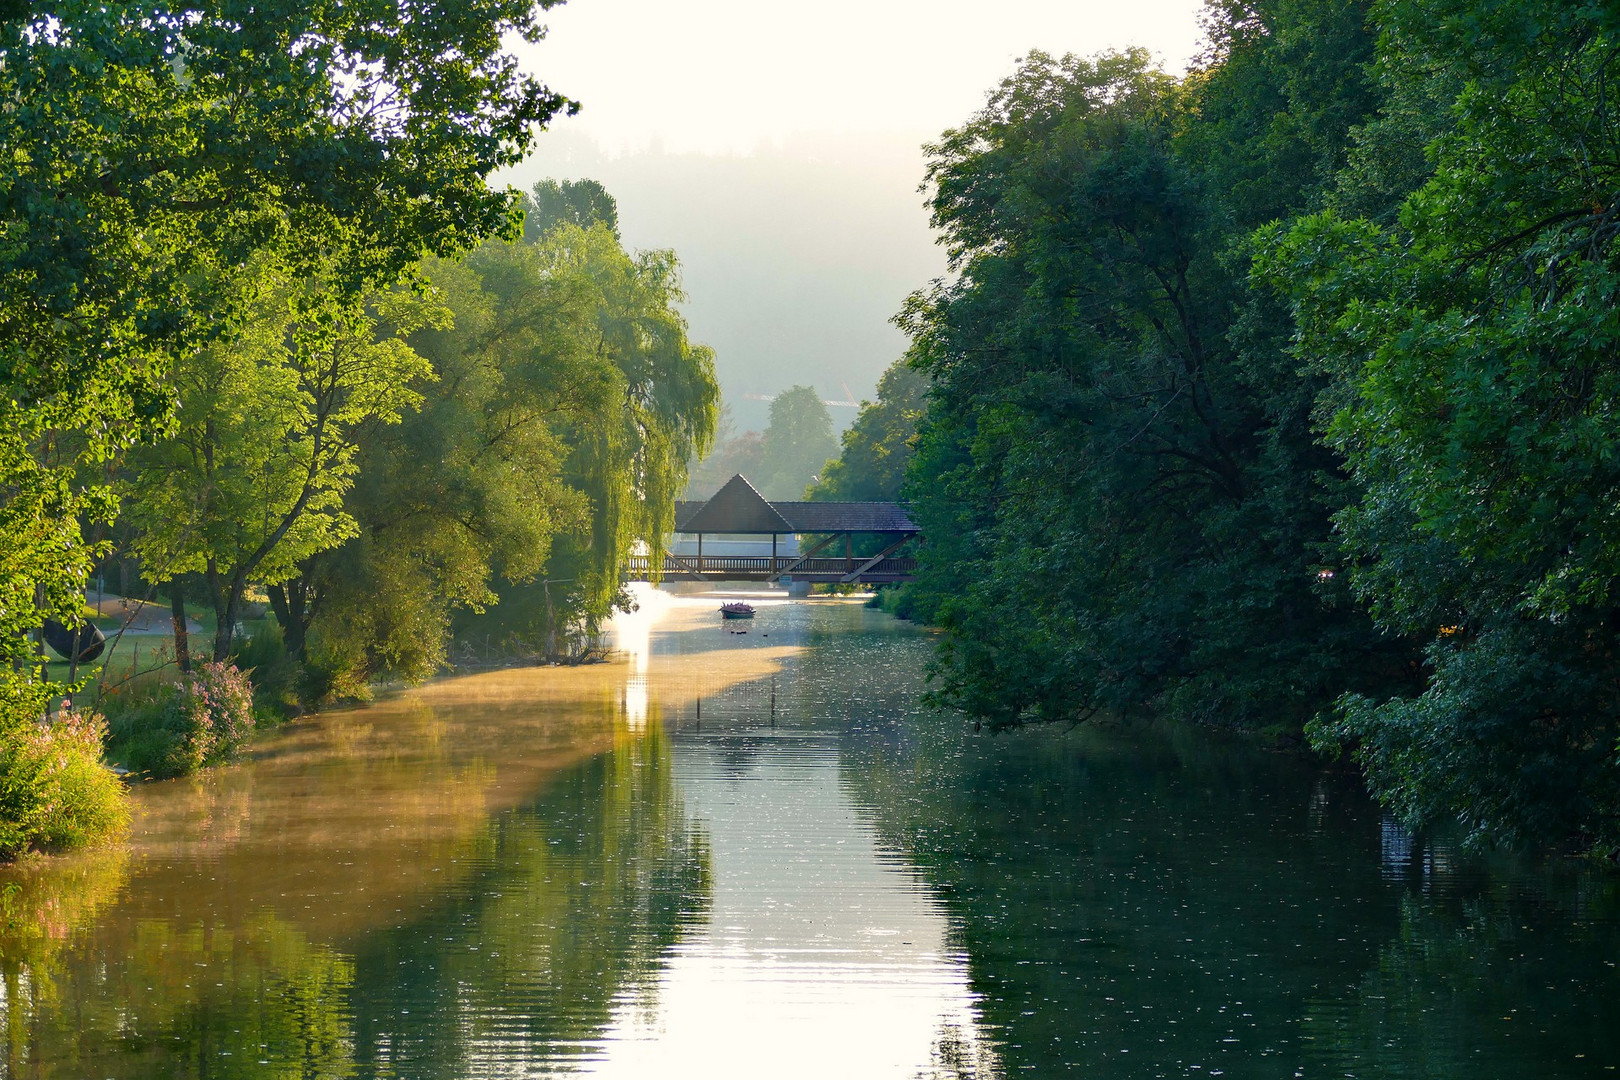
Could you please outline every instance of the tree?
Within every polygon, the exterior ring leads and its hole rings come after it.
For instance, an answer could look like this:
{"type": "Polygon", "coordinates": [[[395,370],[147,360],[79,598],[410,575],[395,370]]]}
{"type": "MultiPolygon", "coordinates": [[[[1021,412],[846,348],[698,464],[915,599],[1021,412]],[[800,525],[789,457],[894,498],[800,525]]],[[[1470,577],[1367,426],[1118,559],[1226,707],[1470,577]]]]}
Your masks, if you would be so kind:
{"type": "Polygon", "coordinates": [[[1440,80],[1405,95],[1415,101],[1456,93],[1449,118],[1428,147],[1434,174],[1405,199],[1393,221],[1318,214],[1273,232],[1263,271],[1293,298],[1300,327],[1298,359],[1329,382],[1321,403],[1328,443],[1343,454],[1363,494],[1338,516],[1352,583],[1383,627],[1426,644],[1427,677],[1414,691],[1349,694],[1314,732],[1321,745],[1354,751],[1375,791],[1413,826],[1460,816],[1474,838],[1562,840],[1613,848],[1620,840],[1620,774],[1614,754],[1620,728],[1615,659],[1620,646],[1620,538],[1611,509],[1620,497],[1620,448],[1612,420],[1619,402],[1620,258],[1614,193],[1620,185],[1620,127],[1610,99],[1611,74],[1620,55],[1620,18],[1606,8],[1553,3],[1483,4],[1428,0],[1388,5],[1385,78],[1440,80]]]}
{"type": "Polygon", "coordinates": [[[125,490],[134,549],[147,580],[158,584],[183,574],[201,574],[217,618],[213,660],[228,658],[245,589],[250,582],[277,585],[296,574],[297,564],[354,536],[355,523],[342,504],[358,469],[357,451],[370,426],[396,424],[422,401],[420,386],[434,376],[430,365],[401,339],[423,328],[447,323],[449,312],[406,289],[371,295],[364,306],[346,310],[322,280],[297,282],[271,273],[255,284],[260,295],[252,318],[234,338],[180,359],[169,379],[179,399],[169,438],[130,454],[131,475],[125,490]]]}
{"type": "Polygon", "coordinates": [[[162,385],[168,361],[229,330],[240,291],[217,286],[255,253],[274,253],[295,277],[320,269],[332,288],[350,297],[392,280],[424,251],[449,253],[502,226],[511,198],[484,185],[489,171],[520,159],[536,127],[569,103],[519,71],[500,41],[507,32],[535,40],[542,31],[530,0],[481,0],[446,10],[411,0],[401,4],[64,4],[8,10],[0,26],[0,96],[16,104],[0,113],[0,140],[8,149],[0,174],[0,365],[9,393],[0,399],[0,479],[7,492],[0,542],[20,571],[5,578],[3,651],[15,661],[39,583],[51,610],[71,618],[91,553],[79,535],[78,518],[109,518],[114,508],[103,486],[83,483],[76,469],[163,429],[170,400],[162,385]]]}
{"type": "MultiPolygon", "coordinates": [[[[242,313],[232,274],[256,259],[269,259],[297,280],[321,271],[336,294],[349,300],[389,285],[425,252],[449,255],[503,226],[512,199],[484,184],[490,171],[521,159],[536,128],[569,103],[517,69],[503,35],[539,38],[538,12],[554,0],[475,0],[452,7],[415,0],[392,3],[75,3],[4,5],[0,13],[0,239],[0,553],[0,760],[12,760],[47,698],[24,635],[47,613],[74,622],[81,616],[83,583],[98,549],[85,541],[81,526],[114,516],[105,468],[113,453],[164,431],[174,400],[164,385],[170,362],[230,334],[242,313]]],[[[0,786],[11,785],[10,767],[0,767],[0,786]]]]}
{"type": "Polygon", "coordinates": [[[918,422],[926,406],[928,379],[904,361],[890,365],[878,382],[876,401],[863,403],[855,423],[842,434],[840,457],[828,463],[810,493],[812,499],[828,501],[893,501],[898,498],[912,452],[918,422]]]}
{"type": "Polygon", "coordinates": [[[769,423],[763,437],[763,451],[760,466],[762,481],[760,491],[768,499],[792,500],[802,498],[806,487],[816,480],[827,462],[838,453],[830,416],[818,393],[810,386],[795,386],[778,394],[771,402],[769,423]]]}
{"type": "Polygon", "coordinates": [[[722,403],[713,446],[706,456],[693,458],[689,465],[689,479],[685,499],[703,501],[711,497],[732,477],[739,474],[760,477],[764,449],[762,432],[754,431],[736,431],[729,404],[722,403]]]}
{"type": "Polygon", "coordinates": [[[1346,686],[1368,684],[1399,664],[1323,563],[1332,512],[1345,496],[1335,457],[1315,445],[1309,421],[1313,395],[1285,351],[1290,331],[1285,306],[1232,271],[1246,260],[1250,223],[1324,200],[1354,120],[1369,100],[1354,75],[1369,40],[1351,5],[1228,4],[1212,9],[1215,45],[1201,70],[1176,81],[1135,51],[1087,60],[1031,54],[970,121],[929,147],[934,222],[943,234],[959,277],[911,298],[899,321],[912,336],[911,361],[933,380],[905,491],[926,540],[913,611],[943,628],[933,698],[1003,726],[1146,709],[1221,726],[1293,732],[1346,686]],[[1293,66],[1302,55],[1339,65],[1304,78],[1293,66]]]}
{"type": "Polygon", "coordinates": [[[568,223],[587,228],[594,224],[603,224],[617,239],[619,235],[617,202],[598,181],[587,179],[573,181],[545,179],[535,184],[525,202],[524,239],[532,243],[556,225],[568,223]]]}
{"type": "Polygon", "coordinates": [[[298,575],[270,593],[290,651],[301,657],[311,628],[367,675],[385,670],[407,678],[424,678],[443,662],[456,613],[488,633],[537,641],[604,617],[619,596],[620,566],[635,542],[661,545],[673,524],[674,500],[685,485],[687,461],[709,447],[718,397],[710,350],[690,342],[675,304],[679,292],[672,252],[626,253],[608,223],[559,221],[518,243],[491,240],[459,264],[435,259],[423,268],[454,315],[454,326],[422,328],[410,340],[440,376],[424,389],[423,407],[396,427],[372,429],[360,457],[360,479],[347,504],[359,531],[351,543],[305,561],[298,575]]]}

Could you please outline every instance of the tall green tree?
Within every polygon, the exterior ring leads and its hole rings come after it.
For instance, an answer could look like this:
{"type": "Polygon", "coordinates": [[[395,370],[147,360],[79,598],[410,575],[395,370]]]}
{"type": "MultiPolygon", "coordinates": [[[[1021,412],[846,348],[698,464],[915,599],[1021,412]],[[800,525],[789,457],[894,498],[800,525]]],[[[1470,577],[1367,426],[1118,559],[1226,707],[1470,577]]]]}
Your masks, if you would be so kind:
{"type": "Polygon", "coordinates": [[[598,181],[587,178],[573,181],[546,179],[537,182],[528,194],[524,204],[524,239],[534,242],[557,225],[569,223],[583,227],[599,224],[606,226],[615,236],[619,237],[617,202],[598,181]]]}
{"type": "Polygon", "coordinates": [[[677,264],[672,252],[625,252],[608,219],[591,221],[555,220],[518,242],[490,241],[462,262],[432,261],[423,269],[454,315],[454,326],[424,329],[411,340],[439,375],[418,411],[396,427],[374,430],[361,455],[361,478],[347,505],[359,525],[355,541],[306,562],[300,574],[270,593],[287,645],[300,656],[311,628],[363,670],[421,678],[443,663],[458,612],[468,635],[555,642],[567,627],[592,627],[620,598],[620,568],[636,542],[661,546],[673,524],[674,500],[685,487],[687,461],[709,449],[719,404],[711,351],[689,341],[678,310],[677,264]]]}
{"type": "Polygon", "coordinates": [[[1286,309],[1243,278],[1251,225],[1326,199],[1355,122],[1374,100],[1359,72],[1372,40],[1355,4],[1254,3],[1211,7],[1212,51],[1195,74],[1177,81],[1136,51],[1084,60],[1031,54],[976,116],[929,147],[934,216],[959,276],[911,299],[900,320],[914,338],[911,360],[934,380],[906,490],[927,540],[915,611],[943,628],[934,697],[1003,726],[1149,708],[1215,725],[1294,731],[1345,686],[1369,684],[1400,664],[1327,566],[1330,516],[1346,496],[1336,457],[1316,446],[1310,422],[1314,391],[1294,373],[1286,309]],[[1299,56],[1337,65],[1305,77],[1299,56]]]}
{"type": "Polygon", "coordinates": [[[217,620],[212,658],[223,661],[230,653],[245,591],[249,583],[277,585],[294,575],[300,562],[351,539],[356,528],[343,500],[356,477],[360,444],[372,426],[395,424],[422,402],[421,385],[433,377],[432,367],[405,343],[403,336],[449,320],[449,311],[405,289],[370,295],[363,306],[347,309],[320,279],[296,283],[270,273],[254,283],[260,293],[250,319],[234,337],[178,360],[168,380],[179,400],[168,438],[132,452],[124,494],[133,552],[141,560],[144,579],[158,584],[184,574],[200,576],[217,620]]]}
{"type": "Polygon", "coordinates": [[[539,37],[538,7],[527,0],[480,0],[448,10],[410,0],[404,4],[54,4],[11,7],[0,21],[0,96],[13,104],[0,114],[0,223],[0,374],[10,391],[0,399],[0,477],[6,491],[0,541],[18,571],[5,577],[3,652],[15,659],[36,586],[45,585],[48,607],[68,614],[90,558],[77,519],[113,513],[104,488],[80,483],[77,468],[164,428],[171,399],[162,386],[169,358],[190,352],[231,325],[236,291],[217,284],[256,253],[273,252],[293,273],[328,272],[331,287],[350,296],[394,278],[424,251],[449,253],[502,226],[511,200],[483,183],[489,171],[520,159],[536,127],[568,103],[517,69],[502,36],[539,37]]]}
{"type": "Polygon", "coordinates": [[[220,285],[255,258],[271,258],[296,278],[326,272],[331,289],[350,299],[391,283],[423,254],[461,251],[504,224],[512,199],[484,183],[490,171],[521,159],[537,127],[569,104],[518,68],[504,43],[508,34],[534,41],[543,33],[537,15],[553,0],[475,0],[449,8],[422,0],[382,3],[93,3],[70,1],[0,7],[0,319],[0,636],[0,759],[9,760],[46,699],[23,635],[49,613],[76,622],[96,546],[87,542],[81,524],[115,514],[105,468],[112,454],[166,429],[174,401],[165,384],[170,362],[230,333],[240,319],[239,291],[220,285]]]}
{"type": "Polygon", "coordinates": [[[1330,384],[1321,399],[1327,441],[1345,457],[1363,495],[1339,515],[1349,576],[1382,626],[1426,645],[1426,676],[1415,692],[1351,694],[1315,732],[1322,745],[1353,749],[1376,792],[1414,826],[1460,816],[1475,838],[1562,840],[1620,846],[1620,668],[1620,537],[1612,510],[1620,496],[1615,410],[1620,404],[1620,251],[1616,191],[1620,189],[1620,119],[1612,100],[1613,73],[1620,62],[1620,15],[1601,5],[1424,1],[1387,4],[1385,73],[1390,80],[1436,80],[1405,93],[1412,100],[1452,98],[1448,120],[1428,146],[1433,175],[1399,204],[1398,217],[1316,214],[1277,232],[1262,269],[1294,299],[1299,322],[1298,359],[1330,384]]]}
{"type": "Polygon", "coordinates": [[[854,424],[842,434],[840,454],[823,469],[820,480],[811,489],[810,498],[827,501],[893,501],[898,498],[912,454],[917,425],[925,409],[928,379],[902,360],[890,366],[879,379],[875,401],[864,402],[854,424]]]}
{"type": "Polygon", "coordinates": [[[794,386],[780,393],[771,401],[768,427],[764,433],[760,470],[760,492],[769,499],[794,500],[803,498],[806,487],[816,481],[829,460],[837,455],[838,444],[834,438],[831,417],[817,391],[810,386],[794,386]]]}

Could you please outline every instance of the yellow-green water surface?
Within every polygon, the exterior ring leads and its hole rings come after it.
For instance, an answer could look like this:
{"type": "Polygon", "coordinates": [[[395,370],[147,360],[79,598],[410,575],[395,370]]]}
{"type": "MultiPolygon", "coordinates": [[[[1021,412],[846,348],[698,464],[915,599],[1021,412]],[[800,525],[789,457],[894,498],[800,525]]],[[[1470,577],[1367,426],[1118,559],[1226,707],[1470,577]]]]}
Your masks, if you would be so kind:
{"type": "Polygon", "coordinates": [[[714,599],[647,594],[641,613],[620,620],[616,662],[585,668],[525,668],[444,681],[369,707],[308,719],[264,742],[246,764],[140,790],[131,844],[0,874],[1,1077],[123,1078],[826,1077],[1576,1077],[1611,1075],[1620,1062],[1620,877],[1577,866],[1485,865],[1395,829],[1343,777],[1197,733],[1132,725],[991,737],[919,708],[929,635],[848,601],[757,602],[751,623],[722,623],[714,599]]]}

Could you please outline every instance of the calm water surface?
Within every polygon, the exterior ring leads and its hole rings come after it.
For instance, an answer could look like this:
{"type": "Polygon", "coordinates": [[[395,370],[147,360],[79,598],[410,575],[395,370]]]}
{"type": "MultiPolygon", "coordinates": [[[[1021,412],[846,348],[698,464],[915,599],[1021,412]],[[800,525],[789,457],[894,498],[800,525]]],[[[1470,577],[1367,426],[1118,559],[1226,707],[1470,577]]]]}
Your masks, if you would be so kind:
{"type": "Polygon", "coordinates": [[[1571,866],[1484,865],[1395,830],[1345,781],[1275,756],[1183,731],[1133,727],[988,738],[915,707],[928,636],[850,602],[764,603],[744,634],[716,619],[714,600],[656,596],[618,626],[624,656],[598,668],[515,670],[446,681],[371,707],[309,719],[266,742],[248,763],[189,781],[143,786],[131,845],[0,874],[0,1077],[86,1078],[850,1077],[1576,1077],[1610,1075],[1620,1063],[1620,877],[1571,866]]]}

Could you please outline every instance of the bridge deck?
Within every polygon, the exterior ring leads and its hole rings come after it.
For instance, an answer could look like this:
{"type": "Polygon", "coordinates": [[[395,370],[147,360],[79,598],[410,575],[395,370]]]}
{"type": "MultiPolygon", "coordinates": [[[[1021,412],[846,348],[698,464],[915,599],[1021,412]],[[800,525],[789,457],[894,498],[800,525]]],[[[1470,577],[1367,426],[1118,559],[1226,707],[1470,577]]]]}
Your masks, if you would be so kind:
{"type": "MultiPolygon", "coordinates": [[[[817,583],[847,583],[884,584],[911,581],[915,572],[916,559],[908,557],[885,557],[867,567],[868,560],[859,557],[805,558],[794,556],[690,556],[664,555],[662,580],[749,581],[773,581],[785,576],[793,580],[817,583]]],[[[649,580],[650,562],[647,556],[632,556],[626,569],[626,580],[649,580]]]]}

